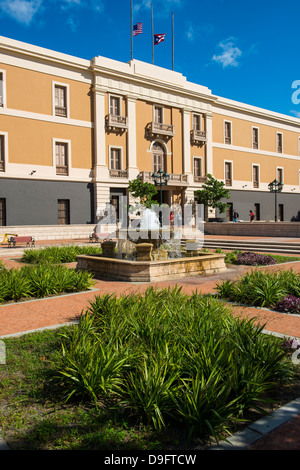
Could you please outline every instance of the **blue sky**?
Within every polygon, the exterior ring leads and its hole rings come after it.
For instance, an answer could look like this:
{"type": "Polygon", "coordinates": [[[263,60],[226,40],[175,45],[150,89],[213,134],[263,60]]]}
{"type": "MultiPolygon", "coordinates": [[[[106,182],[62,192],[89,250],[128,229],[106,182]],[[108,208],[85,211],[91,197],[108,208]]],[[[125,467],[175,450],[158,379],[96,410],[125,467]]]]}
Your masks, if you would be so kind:
{"type": "MultiPolygon", "coordinates": [[[[154,33],[166,33],[165,41],[154,47],[154,64],[172,69],[172,30],[171,13],[174,12],[174,70],[186,76],[188,80],[209,87],[214,94],[289,115],[300,117],[300,103],[292,103],[293,82],[300,80],[299,59],[299,30],[300,2],[293,0],[284,2],[275,0],[153,0],[154,33]]],[[[131,51],[130,14],[130,0],[0,0],[0,35],[87,59],[100,55],[124,62],[130,61],[131,51]]],[[[143,22],[143,34],[133,38],[133,57],[152,64],[151,26],[151,0],[133,0],[133,23],[143,22]]]]}

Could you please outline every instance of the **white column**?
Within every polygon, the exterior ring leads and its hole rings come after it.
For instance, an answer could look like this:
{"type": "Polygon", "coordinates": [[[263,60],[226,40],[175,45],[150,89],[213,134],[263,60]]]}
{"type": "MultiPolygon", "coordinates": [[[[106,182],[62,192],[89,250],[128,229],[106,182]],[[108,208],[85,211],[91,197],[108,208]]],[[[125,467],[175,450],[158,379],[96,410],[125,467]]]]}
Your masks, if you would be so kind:
{"type": "Polygon", "coordinates": [[[191,161],[190,140],[190,132],[191,128],[190,121],[190,111],[183,109],[183,172],[186,174],[191,175],[191,161]]]}
{"type": "Polygon", "coordinates": [[[136,178],[139,172],[137,166],[137,151],[136,128],[136,99],[129,96],[127,98],[128,120],[128,179],[131,180],[136,178]]]}
{"type": "Polygon", "coordinates": [[[95,176],[96,181],[100,179],[103,180],[107,180],[109,177],[109,172],[106,160],[106,148],[105,141],[106,143],[105,128],[105,92],[99,91],[96,88],[95,93],[95,112],[94,116],[95,152],[95,176]]]}
{"type": "Polygon", "coordinates": [[[213,165],[212,144],[212,114],[206,114],[206,136],[207,140],[206,145],[206,174],[213,174],[213,165]]]}

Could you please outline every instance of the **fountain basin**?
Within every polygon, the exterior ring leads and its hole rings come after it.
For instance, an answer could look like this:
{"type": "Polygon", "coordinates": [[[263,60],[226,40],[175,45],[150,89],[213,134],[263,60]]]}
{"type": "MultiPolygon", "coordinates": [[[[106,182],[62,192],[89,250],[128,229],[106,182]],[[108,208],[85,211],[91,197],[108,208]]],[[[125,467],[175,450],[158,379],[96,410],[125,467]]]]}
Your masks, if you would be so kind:
{"type": "Polygon", "coordinates": [[[224,254],[208,253],[203,253],[196,256],[181,258],[159,260],[147,261],[134,261],[112,258],[108,258],[96,255],[81,255],[77,256],[77,269],[90,271],[96,277],[128,282],[156,282],[175,279],[220,273],[227,271],[224,254]]]}

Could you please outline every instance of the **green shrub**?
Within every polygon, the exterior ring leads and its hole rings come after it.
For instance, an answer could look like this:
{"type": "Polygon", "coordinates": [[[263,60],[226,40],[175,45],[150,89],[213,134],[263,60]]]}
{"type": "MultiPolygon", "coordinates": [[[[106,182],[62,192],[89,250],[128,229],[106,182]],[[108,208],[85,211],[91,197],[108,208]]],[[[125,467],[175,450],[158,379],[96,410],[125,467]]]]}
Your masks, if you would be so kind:
{"type": "Polygon", "coordinates": [[[229,308],[213,296],[187,295],[177,288],[160,290],[148,288],[144,295],[134,294],[118,297],[111,295],[97,296],[80,320],[78,326],[62,336],[62,348],[53,361],[60,387],[68,398],[94,401],[102,413],[106,410],[117,409],[153,426],[157,429],[166,427],[174,419],[192,432],[205,436],[214,434],[217,438],[231,420],[239,419],[249,407],[259,408],[259,402],[264,400],[266,391],[272,388],[276,382],[290,378],[291,369],[285,361],[280,339],[264,335],[251,321],[233,318],[229,308]]]}
{"type": "Polygon", "coordinates": [[[67,263],[76,261],[76,256],[83,254],[100,254],[102,251],[100,247],[90,246],[85,246],[69,245],[71,246],[53,247],[47,247],[42,249],[36,250],[25,250],[22,259],[23,262],[31,264],[42,263],[67,263]]]}
{"type": "Polygon", "coordinates": [[[223,281],[217,284],[216,289],[219,296],[236,302],[263,307],[273,307],[284,297],[288,295],[300,296],[300,276],[292,270],[288,271],[281,271],[274,273],[267,273],[263,271],[252,271],[251,273],[247,273],[242,277],[235,281],[223,281]]]}
{"type": "Polygon", "coordinates": [[[11,269],[4,269],[0,270],[0,303],[7,302],[12,300],[17,301],[26,298],[36,298],[54,295],[64,292],[74,292],[88,289],[93,283],[91,274],[85,271],[78,271],[67,268],[61,265],[53,266],[46,264],[31,266],[25,266],[19,270],[11,269]]]}

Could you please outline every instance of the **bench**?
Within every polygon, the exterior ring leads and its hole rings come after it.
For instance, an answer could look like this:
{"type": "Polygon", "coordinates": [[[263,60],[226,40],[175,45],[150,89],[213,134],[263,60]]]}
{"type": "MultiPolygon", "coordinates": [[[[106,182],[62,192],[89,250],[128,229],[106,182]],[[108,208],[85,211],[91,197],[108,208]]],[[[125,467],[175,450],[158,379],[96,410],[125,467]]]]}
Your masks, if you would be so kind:
{"type": "Polygon", "coordinates": [[[35,246],[35,239],[31,236],[11,236],[8,240],[8,246],[11,247],[11,246],[15,247],[17,243],[23,244],[26,243],[26,246],[35,246]]]}
{"type": "Polygon", "coordinates": [[[98,242],[102,243],[102,242],[110,239],[110,234],[108,233],[94,233],[89,236],[89,241],[92,242],[98,242]]]}

